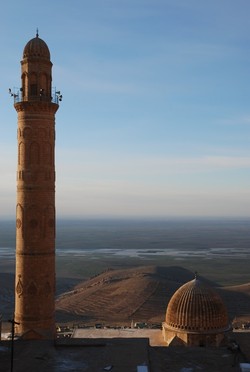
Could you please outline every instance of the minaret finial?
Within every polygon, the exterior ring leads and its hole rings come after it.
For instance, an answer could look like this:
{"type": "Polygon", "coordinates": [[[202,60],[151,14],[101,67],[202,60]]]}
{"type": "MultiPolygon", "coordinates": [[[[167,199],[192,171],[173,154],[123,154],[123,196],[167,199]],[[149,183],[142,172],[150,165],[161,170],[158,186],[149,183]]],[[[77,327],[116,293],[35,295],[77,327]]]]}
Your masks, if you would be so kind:
{"type": "Polygon", "coordinates": [[[39,37],[38,27],[36,30],[36,37],[39,37]]]}

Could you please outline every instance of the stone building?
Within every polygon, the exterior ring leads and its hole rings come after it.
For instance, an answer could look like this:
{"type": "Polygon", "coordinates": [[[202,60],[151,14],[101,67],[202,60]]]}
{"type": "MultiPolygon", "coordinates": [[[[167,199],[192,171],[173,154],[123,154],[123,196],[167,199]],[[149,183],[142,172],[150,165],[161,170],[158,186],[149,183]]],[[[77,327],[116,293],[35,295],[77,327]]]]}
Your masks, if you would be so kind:
{"type": "Polygon", "coordinates": [[[195,278],[180,287],[171,298],[167,308],[165,321],[163,324],[162,330],[164,339],[168,346],[173,345],[196,346],[220,346],[225,339],[225,333],[230,329],[227,311],[221,298],[212,288],[197,278],[195,278]]]}
{"type": "Polygon", "coordinates": [[[18,115],[17,139],[18,143],[17,186],[16,227],[16,271],[15,294],[15,320],[18,324],[16,328],[17,334],[30,338],[53,338],[55,333],[54,307],[55,283],[55,168],[54,159],[55,137],[55,114],[58,109],[61,97],[59,92],[52,92],[52,64],[50,60],[50,52],[46,43],[40,38],[37,31],[36,37],[27,43],[23,51],[23,58],[21,62],[21,87],[19,91],[11,92],[14,97],[14,106],[18,115]]]}

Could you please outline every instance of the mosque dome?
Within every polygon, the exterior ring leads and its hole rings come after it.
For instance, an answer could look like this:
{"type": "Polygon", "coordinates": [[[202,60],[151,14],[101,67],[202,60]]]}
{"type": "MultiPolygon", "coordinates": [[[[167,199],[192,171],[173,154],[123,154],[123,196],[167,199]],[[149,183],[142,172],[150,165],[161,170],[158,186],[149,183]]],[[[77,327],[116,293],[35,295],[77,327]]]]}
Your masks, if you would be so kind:
{"type": "Polygon", "coordinates": [[[221,298],[214,290],[199,279],[195,278],[180,287],[173,295],[167,307],[165,324],[167,328],[177,332],[210,334],[227,331],[229,328],[229,323],[227,311],[221,298]]]}
{"type": "Polygon", "coordinates": [[[44,58],[45,59],[50,60],[50,53],[49,49],[47,45],[43,40],[39,38],[38,33],[37,33],[35,38],[31,39],[26,45],[23,52],[23,58],[36,57],[44,58]]]}

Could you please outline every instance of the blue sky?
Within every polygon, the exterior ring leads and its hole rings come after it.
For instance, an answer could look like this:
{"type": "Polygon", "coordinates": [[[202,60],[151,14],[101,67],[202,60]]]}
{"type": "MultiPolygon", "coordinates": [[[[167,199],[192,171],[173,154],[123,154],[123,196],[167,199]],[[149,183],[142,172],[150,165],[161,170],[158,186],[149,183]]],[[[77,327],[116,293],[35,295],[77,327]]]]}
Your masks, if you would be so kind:
{"type": "Polygon", "coordinates": [[[16,171],[16,136],[17,116],[7,89],[20,86],[20,62],[25,44],[34,37],[38,26],[40,37],[48,44],[53,64],[53,85],[63,93],[63,100],[56,116],[56,163],[57,175],[56,200],[58,217],[133,216],[143,217],[186,216],[225,216],[229,217],[250,216],[250,27],[249,19],[250,4],[249,0],[212,0],[208,1],[192,0],[71,0],[45,0],[41,2],[12,0],[1,5],[0,24],[1,72],[0,108],[1,112],[0,163],[1,180],[0,187],[0,217],[11,217],[15,215],[16,171]]]}

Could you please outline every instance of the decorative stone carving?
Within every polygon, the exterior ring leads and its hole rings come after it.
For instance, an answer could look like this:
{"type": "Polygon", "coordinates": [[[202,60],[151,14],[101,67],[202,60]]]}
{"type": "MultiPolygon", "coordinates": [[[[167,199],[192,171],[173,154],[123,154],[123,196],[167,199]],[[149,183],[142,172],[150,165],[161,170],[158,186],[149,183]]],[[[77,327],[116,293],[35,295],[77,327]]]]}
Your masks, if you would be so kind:
{"type": "Polygon", "coordinates": [[[21,228],[22,224],[21,220],[18,218],[16,220],[16,228],[19,229],[21,228]]]}
{"type": "Polygon", "coordinates": [[[20,231],[21,233],[22,239],[24,234],[23,225],[23,217],[24,213],[23,208],[21,204],[17,204],[16,209],[16,225],[18,233],[20,231]]]}
{"type": "Polygon", "coordinates": [[[25,146],[23,142],[20,142],[18,145],[18,165],[24,164],[25,154],[25,146]]]}
{"type": "Polygon", "coordinates": [[[18,279],[19,277],[16,287],[16,292],[19,298],[23,295],[23,284],[21,279],[21,275],[18,275],[18,279]]]}

